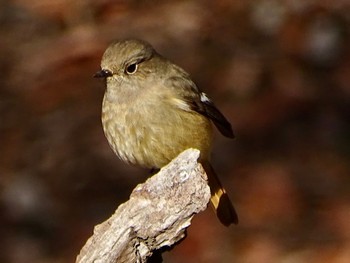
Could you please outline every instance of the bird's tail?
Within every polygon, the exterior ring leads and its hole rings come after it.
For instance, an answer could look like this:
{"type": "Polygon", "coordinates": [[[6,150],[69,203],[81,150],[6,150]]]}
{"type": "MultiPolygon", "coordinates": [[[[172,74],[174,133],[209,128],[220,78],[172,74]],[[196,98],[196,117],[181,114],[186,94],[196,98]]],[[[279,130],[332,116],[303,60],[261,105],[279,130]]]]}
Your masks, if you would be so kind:
{"type": "Polygon", "coordinates": [[[202,165],[207,174],[208,178],[208,182],[211,190],[211,202],[215,210],[217,216],[220,221],[223,225],[228,226],[233,223],[234,224],[238,224],[238,217],[236,211],[229,198],[225,190],[221,184],[219,179],[211,165],[208,161],[203,161],[202,165]]]}

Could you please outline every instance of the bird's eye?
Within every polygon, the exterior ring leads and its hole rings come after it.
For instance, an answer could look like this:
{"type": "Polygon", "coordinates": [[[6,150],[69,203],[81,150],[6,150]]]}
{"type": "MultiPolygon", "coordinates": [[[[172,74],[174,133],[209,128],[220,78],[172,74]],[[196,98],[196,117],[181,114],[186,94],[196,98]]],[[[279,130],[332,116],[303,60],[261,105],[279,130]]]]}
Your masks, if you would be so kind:
{"type": "Polygon", "coordinates": [[[137,63],[135,63],[128,65],[126,68],[126,73],[129,74],[133,74],[137,71],[138,65],[137,63]]]}

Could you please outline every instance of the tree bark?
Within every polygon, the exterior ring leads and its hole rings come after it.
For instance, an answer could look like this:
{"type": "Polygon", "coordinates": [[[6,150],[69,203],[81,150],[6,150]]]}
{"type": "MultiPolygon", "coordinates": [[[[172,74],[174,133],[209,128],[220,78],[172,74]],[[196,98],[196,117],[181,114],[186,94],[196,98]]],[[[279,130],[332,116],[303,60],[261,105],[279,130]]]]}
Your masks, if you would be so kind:
{"type": "Polygon", "coordinates": [[[113,215],[107,220],[94,228],[94,233],[88,240],[77,257],[76,263],[85,263],[144,262],[154,253],[173,246],[185,237],[185,232],[190,223],[193,216],[206,208],[210,199],[210,191],[207,181],[207,177],[202,166],[197,162],[200,152],[194,149],[190,149],[185,151],[144,183],[137,186],[132,192],[128,201],[120,205],[113,215]]]}

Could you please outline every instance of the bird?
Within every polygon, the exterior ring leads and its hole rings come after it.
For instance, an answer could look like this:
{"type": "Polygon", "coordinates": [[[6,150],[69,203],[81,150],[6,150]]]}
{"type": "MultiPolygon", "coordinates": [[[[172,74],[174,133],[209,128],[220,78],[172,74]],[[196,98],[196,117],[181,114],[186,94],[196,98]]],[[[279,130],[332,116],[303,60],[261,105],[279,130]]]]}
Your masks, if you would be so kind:
{"type": "Polygon", "coordinates": [[[219,220],[225,226],[238,223],[237,213],[210,162],[211,147],[213,140],[213,124],[225,136],[229,138],[235,137],[230,123],[218,109],[210,98],[198,88],[186,71],[161,55],[147,41],[136,39],[116,40],[108,46],[101,59],[101,69],[96,72],[94,77],[104,79],[106,84],[102,105],[102,124],[105,135],[112,149],[121,160],[129,164],[150,169],[159,169],[167,164],[179,154],[190,147],[200,150],[199,160],[208,176],[208,181],[211,191],[211,202],[219,220]]]}

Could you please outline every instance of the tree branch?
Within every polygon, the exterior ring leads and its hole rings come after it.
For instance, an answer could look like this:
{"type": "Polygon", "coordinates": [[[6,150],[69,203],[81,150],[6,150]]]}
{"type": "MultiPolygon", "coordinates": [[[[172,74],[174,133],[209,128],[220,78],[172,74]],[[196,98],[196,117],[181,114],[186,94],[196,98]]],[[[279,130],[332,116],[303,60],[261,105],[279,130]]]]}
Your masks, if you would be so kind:
{"type": "Polygon", "coordinates": [[[106,221],[95,227],[93,236],[89,238],[76,259],[76,263],[84,263],[99,262],[103,263],[126,262],[145,262],[156,251],[163,248],[170,247],[185,237],[185,232],[193,216],[206,208],[210,198],[210,191],[207,181],[207,177],[202,167],[197,161],[199,157],[199,150],[190,149],[183,152],[179,156],[144,183],[137,186],[133,191],[128,201],[120,205],[113,215],[106,221]]]}

